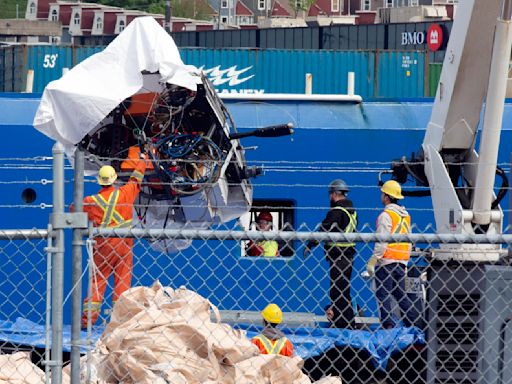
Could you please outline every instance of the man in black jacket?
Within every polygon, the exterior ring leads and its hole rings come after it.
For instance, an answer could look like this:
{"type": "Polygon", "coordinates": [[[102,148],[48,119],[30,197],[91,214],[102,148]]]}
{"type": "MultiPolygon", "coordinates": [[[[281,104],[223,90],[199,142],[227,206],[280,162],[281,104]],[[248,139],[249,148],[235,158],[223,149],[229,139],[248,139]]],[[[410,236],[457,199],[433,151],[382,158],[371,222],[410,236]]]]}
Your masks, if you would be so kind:
{"type": "MultiPolygon", "coordinates": [[[[327,311],[328,316],[336,327],[341,328],[351,327],[353,325],[354,317],[350,294],[350,289],[352,269],[352,261],[356,252],[354,243],[338,242],[340,243],[325,242],[324,247],[327,260],[330,265],[330,292],[331,306],[327,311]]],[[[325,232],[334,232],[351,233],[356,231],[357,221],[357,214],[351,201],[346,196],[349,190],[345,182],[339,178],[330,183],[328,190],[331,208],[322,222],[319,230],[325,232]]],[[[314,241],[309,241],[304,250],[304,256],[307,256],[318,243],[314,241]]]]}

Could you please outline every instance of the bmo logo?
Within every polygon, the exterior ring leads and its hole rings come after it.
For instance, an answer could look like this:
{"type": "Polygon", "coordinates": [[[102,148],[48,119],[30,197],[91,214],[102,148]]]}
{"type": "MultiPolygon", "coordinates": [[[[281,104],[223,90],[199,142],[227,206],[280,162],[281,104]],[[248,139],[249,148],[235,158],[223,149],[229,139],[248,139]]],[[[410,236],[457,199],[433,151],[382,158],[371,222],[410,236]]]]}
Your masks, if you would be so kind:
{"type": "Polygon", "coordinates": [[[440,49],[443,44],[443,30],[439,24],[432,24],[426,32],[420,32],[416,31],[412,32],[402,32],[401,37],[401,46],[412,45],[422,45],[426,43],[427,46],[430,51],[436,51],[440,49]]]}
{"type": "Polygon", "coordinates": [[[441,27],[437,24],[432,24],[429,28],[427,32],[427,45],[430,51],[435,51],[439,50],[443,43],[443,32],[441,27]]]}
{"type": "Polygon", "coordinates": [[[425,34],[422,32],[403,32],[402,34],[401,45],[417,45],[424,44],[425,40],[425,34]]]}

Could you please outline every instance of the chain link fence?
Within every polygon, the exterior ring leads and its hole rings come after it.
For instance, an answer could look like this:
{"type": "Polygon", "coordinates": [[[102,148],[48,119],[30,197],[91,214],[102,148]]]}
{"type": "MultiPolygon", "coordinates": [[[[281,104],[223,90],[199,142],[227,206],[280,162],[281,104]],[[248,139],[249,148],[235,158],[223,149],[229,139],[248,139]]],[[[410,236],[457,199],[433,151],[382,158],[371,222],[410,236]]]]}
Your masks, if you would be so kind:
{"type": "MultiPolygon", "coordinates": [[[[186,227],[174,230],[98,229],[83,232],[85,242],[81,284],[85,296],[104,277],[107,281],[98,319],[80,334],[81,382],[219,382],[314,382],[333,375],[348,383],[505,383],[509,380],[511,320],[512,271],[506,250],[512,239],[510,235],[435,235],[430,232],[388,236],[376,235],[370,231],[353,234],[325,233],[306,231],[246,231],[240,228],[190,229],[186,227]],[[114,273],[107,277],[93,261],[95,244],[105,238],[130,238],[134,239],[132,288],[113,302],[112,295],[119,282],[114,273]],[[261,311],[270,303],[278,304],[284,317],[277,328],[293,345],[295,358],[259,355],[251,340],[263,331],[261,311]],[[397,267],[407,275],[402,282],[399,277],[389,282],[386,277],[397,272],[377,264],[374,276],[365,277],[366,266],[376,242],[405,242],[415,245],[407,268],[397,267]],[[460,260],[442,261],[433,257],[431,251],[442,245],[472,244],[501,247],[499,262],[473,263],[460,260]],[[326,257],[325,243],[356,243],[356,253],[342,265],[326,257]],[[277,241],[280,256],[249,256],[250,243],[260,244],[264,241],[277,241]],[[352,316],[342,328],[338,326],[336,316],[346,314],[345,308],[332,308],[348,284],[352,316]],[[382,288],[389,289],[392,325],[384,323],[382,288]],[[183,244],[175,253],[162,252],[162,242],[183,244]],[[408,319],[411,305],[417,315],[408,319]],[[333,275],[331,269],[341,267],[346,268],[333,275]],[[312,241],[318,242],[318,247],[306,247],[312,241]],[[409,299],[408,304],[401,302],[403,294],[409,299]]],[[[51,268],[46,253],[54,249],[46,231],[1,231],[2,275],[2,353],[14,359],[19,351],[28,352],[32,363],[42,369],[54,360],[45,360],[52,335],[49,328],[51,268]]],[[[67,289],[63,300],[64,324],[62,331],[65,364],[71,347],[69,306],[72,289],[67,289]]],[[[24,373],[21,361],[4,361],[0,371],[12,364],[24,373]]],[[[63,381],[68,380],[69,366],[64,368],[63,381]]],[[[87,315],[92,309],[85,303],[81,308],[87,315]]]]}
{"type": "MultiPolygon", "coordinates": [[[[272,382],[272,374],[265,370],[255,356],[247,351],[249,340],[263,331],[261,311],[270,303],[276,303],[283,311],[283,321],[278,327],[293,344],[295,354],[304,362],[290,365],[283,360],[272,366],[286,377],[283,382],[301,382],[297,377],[299,370],[302,380],[316,381],[331,375],[340,377],[344,383],[507,383],[508,346],[512,273],[505,257],[493,264],[470,263],[462,261],[436,261],[430,257],[429,248],[438,248],[439,244],[502,243],[509,241],[508,236],[475,236],[420,234],[405,236],[377,236],[371,233],[335,234],[291,231],[266,233],[236,229],[200,230],[183,228],[176,230],[96,230],[94,236],[134,237],[135,241],[133,286],[138,286],[113,303],[108,293],[115,290],[114,281],[110,281],[96,325],[91,329],[90,340],[96,341],[98,328],[105,331],[84,366],[94,377],[117,381],[136,382],[138,377],[167,380],[187,379],[188,375],[226,382],[241,380],[272,382]],[[395,275],[397,271],[378,265],[374,277],[364,277],[365,266],[376,241],[396,242],[405,240],[424,247],[416,249],[407,267],[397,267],[406,273],[406,278],[389,280],[381,275],[395,275]],[[345,265],[351,280],[345,281],[346,269],[332,275],[329,270],[340,266],[327,260],[321,245],[304,258],[303,251],[310,240],[321,242],[357,242],[357,253],[345,265]],[[345,293],[335,287],[349,284],[353,316],[342,329],[337,327],[330,290],[336,295],[345,293]],[[280,250],[293,249],[293,255],[276,257],[248,256],[246,250],[249,242],[277,241],[280,250]],[[383,299],[375,295],[383,289],[389,293],[393,324],[384,324],[382,316],[383,299]],[[188,247],[171,254],[155,251],[161,241],[174,242],[187,240],[188,247]],[[216,328],[217,308],[220,312],[220,321],[233,329],[244,331],[244,335],[219,333],[216,328]],[[238,374],[226,372],[229,367],[244,367],[252,361],[251,375],[262,375],[257,380],[242,369],[238,374]],[[237,360],[227,362],[234,345],[226,346],[226,338],[237,345],[237,360]],[[215,355],[220,368],[208,360],[207,350],[215,355]],[[209,375],[197,371],[197,365],[208,366],[209,375]],[[408,319],[408,304],[414,308],[415,317],[408,319]],[[204,299],[206,307],[200,310],[196,301],[204,299]],[[402,303],[402,294],[409,298],[409,304],[402,303]],[[330,282],[332,276],[340,279],[330,282]],[[173,342],[178,337],[181,344],[173,342]]],[[[98,269],[93,268],[89,281],[103,277],[98,269]]]]}
{"type": "MultiPolygon", "coordinates": [[[[50,333],[49,324],[51,281],[48,277],[51,271],[51,264],[47,253],[48,241],[48,230],[0,230],[0,255],[2,259],[2,267],[0,271],[0,314],[1,320],[0,339],[0,369],[3,377],[8,377],[10,372],[15,372],[18,368],[26,373],[30,362],[43,368],[48,350],[50,333]],[[41,338],[37,343],[26,343],[24,335],[31,333],[41,338]],[[11,360],[11,355],[17,357],[11,360]],[[34,329],[33,324],[38,324],[34,329]]],[[[45,375],[42,370],[38,376],[44,379],[45,375]]]]}
{"type": "MultiPolygon", "coordinates": [[[[507,249],[512,235],[486,235],[434,234],[432,226],[414,227],[411,235],[378,235],[374,224],[359,223],[357,233],[320,233],[318,225],[306,225],[293,211],[302,209],[283,199],[272,202],[255,200],[251,211],[235,223],[200,230],[189,224],[171,229],[110,229],[88,228],[85,218],[67,213],[63,195],[55,194],[49,230],[0,231],[0,253],[3,259],[0,283],[1,348],[0,373],[9,382],[90,382],[94,383],[129,382],[193,383],[198,382],[241,383],[290,383],[325,382],[361,383],[496,384],[510,381],[512,356],[509,350],[511,330],[512,269],[507,249]],[[366,268],[377,243],[411,243],[412,254],[408,263],[378,263],[373,271],[366,268]],[[132,269],[127,252],[117,253],[115,247],[106,253],[108,263],[95,260],[95,248],[112,238],[133,241],[132,269]],[[264,327],[262,313],[271,302],[282,310],[282,319],[276,327],[264,327]],[[491,262],[466,262],[468,247],[498,256],[491,262]],[[262,212],[269,212],[273,228],[265,232],[255,222],[262,212]],[[354,244],[355,253],[342,251],[336,256],[329,255],[332,249],[354,244]],[[274,348],[293,357],[259,352],[274,348]],[[270,346],[255,341],[262,334],[269,338],[270,346]],[[275,343],[285,337],[293,346],[275,343]],[[450,248],[451,258],[438,250],[450,248]]],[[[63,168],[54,169],[54,190],[64,190],[63,168]]],[[[377,217],[378,208],[365,208],[377,217]]],[[[317,211],[327,212],[327,207],[312,207],[317,211]]],[[[410,210],[413,217],[423,208],[410,210]]],[[[75,187],[83,181],[75,177],[75,187]]]]}

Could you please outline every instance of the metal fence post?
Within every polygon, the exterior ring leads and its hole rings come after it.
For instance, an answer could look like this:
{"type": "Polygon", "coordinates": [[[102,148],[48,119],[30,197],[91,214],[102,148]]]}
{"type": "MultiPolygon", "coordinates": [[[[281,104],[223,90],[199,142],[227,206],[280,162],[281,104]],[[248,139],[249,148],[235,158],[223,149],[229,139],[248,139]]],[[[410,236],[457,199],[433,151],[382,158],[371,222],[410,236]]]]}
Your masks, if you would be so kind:
{"type": "MultiPolygon", "coordinates": [[[[63,303],[63,277],[64,255],[64,229],[60,226],[54,226],[55,251],[53,255],[52,284],[52,339],[51,362],[52,384],[61,384],[62,380],[62,367],[63,363],[62,359],[63,303]]],[[[59,143],[55,143],[52,150],[53,158],[53,211],[52,222],[59,215],[64,214],[64,147],[59,143]]]]}
{"type": "MultiPolygon", "coordinates": [[[[80,382],[80,340],[81,318],[81,301],[82,291],[81,287],[82,253],[82,245],[83,229],[77,227],[73,228],[72,253],[72,285],[73,289],[72,298],[72,318],[71,351],[71,382],[76,383],[80,382]]],[[[84,153],[78,148],[75,153],[74,182],[74,208],[75,212],[83,212],[84,183],[84,153]]]]}

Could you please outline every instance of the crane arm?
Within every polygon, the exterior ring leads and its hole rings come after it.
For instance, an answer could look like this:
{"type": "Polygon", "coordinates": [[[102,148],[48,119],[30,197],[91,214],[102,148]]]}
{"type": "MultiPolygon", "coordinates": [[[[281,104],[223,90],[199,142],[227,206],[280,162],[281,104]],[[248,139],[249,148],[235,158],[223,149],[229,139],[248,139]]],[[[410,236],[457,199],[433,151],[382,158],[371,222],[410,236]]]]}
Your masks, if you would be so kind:
{"type": "MultiPolygon", "coordinates": [[[[423,143],[417,157],[410,160],[403,159],[393,165],[394,178],[403,183],[410,174],[416,179],[418,185],[429,186],[435,216],[437,231],[441,233],[501,233],[503,214],[498,204],[502,193],[494,200],[494,184],[497,171],[497,161],[512,41],[511,15],[512,11],[512,0],[463,0],[458,6],[429,123],[423,143]],[[474,150],[482,110],[484,115],[479,151],[474,150]]],[[[472,245],[441,245],[441,251],[453,257],[466,260],[490,260],[499,258],[499,246],[491,244],[472,245]]]]}

